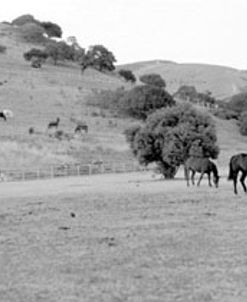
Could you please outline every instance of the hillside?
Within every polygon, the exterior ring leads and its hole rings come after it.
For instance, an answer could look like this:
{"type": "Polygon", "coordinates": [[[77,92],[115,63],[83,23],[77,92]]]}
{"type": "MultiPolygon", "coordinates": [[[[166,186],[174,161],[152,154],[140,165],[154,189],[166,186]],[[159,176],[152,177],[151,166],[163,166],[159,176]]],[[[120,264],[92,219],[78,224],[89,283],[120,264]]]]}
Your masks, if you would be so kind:
{"type": "MultiPolygon", "coordinates": [[[[0,54],[1,73],[0,78],[0,110],[7,108],[14,112],[14,117],[6,122],[0,118],[1,131],[0,136],[1,141],[0,150],[0,166],[6,168],[37,167],[44,165],[81,162],[86,163],[98,159],[106,161],[117,161],[134,160],[123,135],[123,130],[133,122],[129,119],[119,119],[111,117],[97,108],[87,106],[87,97],[94,89],[115,89],[122,86],[129,87],[126,83],[114,75],[101,73],[88,69],[83,75],[77,65],[64,65],[55,66],[47,63],[40,69],[31,68],[30,63],[23,60],[23,52],[35,46],[23,42],[19,39],[17,30],[8,25],[0,24],[1,45],[7,46],[7,54],[0,54]],[[50,121],[55,121],[58,116],[62,120],[59,129],[65,132],[72,139],[59,140],[48,135],[47,126],[50,121]],[[76,120],[85,121],[89,127],[89,132],[72,138],[76,124],[76,120]],[[30,136],[29,131],[31,126],[36,132],[30,136]],[[113,127],[109,121],[114,121],[113,127]]],[[[239,89],[244,89],[247,82],[247,74],[230,68],[195,64],[179,64],[163,61],[153,61],[151,62],[142,62],[123,66],[133,70],[136,75],[152,72],[160,73],[166,80],[169,91],[175,91],[179,85],[186,84],[195,85],[198,90],[210,90],[218,97],[225,97],[233,93],[233,84],[239,89]]],[[[220,165],[224,165],[232,153],[246,150],[246,139],[239,135],[237,127],[233,122],[216,120],[219,140],[222,151],[219,161],[220,165]]]]}
{"type": "Polygon", "coordinates": [[[156,60],[156,61],[139,62],[137,63],[122,65],[117,68],[124,68],[132,70],[137,77],[143,74],[150,73],[158,73],[166,80],[167,88],[170,93],[175,93],[180,86],[185,85],[195,86],[199,92],[203,92],[207,90],[211,91],[216,98],[220,99],[224,99],[247,89],[247,71],[241,71],[233,68],[221,66],[202,64],[181,64],[169,61],[156,60]]]}
{"type": "Polygon", "coordinates": [[[17,167],[80,161],[87,162],[100,158],[107,160],[123,160],[132,158],[122,133],[126,126],[126,121],[118,120],[116,127],[109,127],[109,118],[96,108],[86,106],[87,96],[93,89],[115,89],[126,84],[115,76],[105,74],[92,70],[87,70],[82,76],[79,66],[71,65],[57,66],[46,64],[40,69],[31,68],[30,63],[23,60],[23,52],[37,45],[22,43],[18,38],[18,33],[11,26],[0,24],[1,45],[7,46],[7,54],[0,54],[1,73],[0,78],[0,110],[7,108],[14,112],[14,118],[6,122],[0,118],[1,131],[0,135],[1,143],[0,149],[1,153],[0,165],[6,167],[17,167]],[[59,116],[62,124],[58,127],[69,135],[73,135],[76,120],[87,122],[89,128],[88,134],[82,134],[69,141],[50,138],[47,132],[47,126],[50,121],[54,121],[59,116]],[[37,134],[29,135],[28,130],[32,126],[37,134]]]}

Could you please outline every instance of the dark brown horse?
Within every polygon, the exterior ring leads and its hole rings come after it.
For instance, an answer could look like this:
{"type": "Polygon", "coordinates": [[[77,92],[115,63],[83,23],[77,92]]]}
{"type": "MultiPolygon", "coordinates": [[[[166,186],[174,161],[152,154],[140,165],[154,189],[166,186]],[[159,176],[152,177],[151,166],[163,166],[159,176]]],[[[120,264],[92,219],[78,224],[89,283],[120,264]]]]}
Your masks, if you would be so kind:
{"type": "Polygon", "coordinates": [[[48,130],[53,128],[57,129],[60,121],[60,120],[59,116],[56,120],[57,121],[53,121],[49,123],[47,129],[48,127],[48,130]]]}
{"type": "Polygon", "coordinates": [[[246,186],[244,182],[247,175],[247,154],[245,153],[241,153],[235,155],[230,158],[229,167],[229,171],[228,180],[233,180],[234,188],[234,193],[237,194],[237,181],[239,172],[243,173],[242,174],[240,178],[240,181],[242,185],[244,192],[247,192],[247,190],[246,186]]]}
{"type": "Polygon", "coordinates": [[[197,183],[197,186],[199,186],[204,174],[208,174],[208,183],[210,187],[212,186],[211,181],[211,173],[213,173],[213,181],[216,188],[218,187],[219,183],[219,177],[217,168],[215,164],[207,158],[195,157],[192,157],[188,158],[184,165],[185,177],[187,182],[187,186],[189,186],[190,173],[191,171],[191,179],[193,186],[195,182],[194,179],[195,173],[197,172],[201,173],[197,183]]]}

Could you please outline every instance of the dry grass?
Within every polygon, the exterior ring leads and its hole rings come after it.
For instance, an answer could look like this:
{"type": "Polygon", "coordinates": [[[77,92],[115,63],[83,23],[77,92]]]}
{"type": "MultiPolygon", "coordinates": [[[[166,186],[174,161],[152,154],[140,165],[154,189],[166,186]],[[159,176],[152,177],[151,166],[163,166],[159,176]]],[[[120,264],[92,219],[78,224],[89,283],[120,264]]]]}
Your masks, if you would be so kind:
{"type": "Polygon", "coordinates": [[[152,180],[150,174],[134,174],[113,176],[67,179],[19,184],[3,184],[1,190],[3,198],[0,204],[1,213],[0,218],[1,229],[0,242],[1,251],[0,258],[0,300],[5,302],[32,301],[60,302],[75,301],[144,301],[184,301],[188,302],[229,301],[239,302],[247,300],[246,281],[246,257],[247,247],[245,238],[247,213],[246,197],[242,193],[237,197],[233,194],[232,185],[223,180],[219,189],[210,189],[204,180],[201,187],[187,189],[183,180],[167,181],[152,180]]]}

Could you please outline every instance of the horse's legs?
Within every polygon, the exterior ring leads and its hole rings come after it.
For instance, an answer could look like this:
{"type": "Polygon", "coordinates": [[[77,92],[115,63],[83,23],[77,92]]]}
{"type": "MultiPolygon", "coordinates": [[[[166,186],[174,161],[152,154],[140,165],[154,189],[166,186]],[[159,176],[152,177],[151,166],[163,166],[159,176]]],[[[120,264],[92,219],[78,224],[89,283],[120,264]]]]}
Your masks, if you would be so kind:
{"type": "Polygon", "coordinates": [[[234,193],[237,194],[238,193],[237,190],[237,185],[238,171],[237,173],[235,172],[232,176],[234,187],[234,193]]]}
{"type": "Polygon", "coordinates": [[[240,179],[240,181],[243,187],[245,193],[247,190],[246,186],[244,182],[244,181],[247,175],[247,172],[243,171],[242,170],[242,175],[240,179]]]}
{"type": "Polygon", "coordinates": [[[205,172],[202,172],[197,183],[197,186],[200,186],[200,183],[203,177],[204,173],[205,172]]]}
{"type": "Polygon", "coordinates": [[[212,174],[208,173],[208,183],[210,187],[212,187],[211,180],[211,175],[212,174]]]}
{"type": "Polygon", "coordinates": [[[196,172],[193,170],[192,169],[191,179],[193,186],[195,183],[194,179],[195,175],[196,172]]]}

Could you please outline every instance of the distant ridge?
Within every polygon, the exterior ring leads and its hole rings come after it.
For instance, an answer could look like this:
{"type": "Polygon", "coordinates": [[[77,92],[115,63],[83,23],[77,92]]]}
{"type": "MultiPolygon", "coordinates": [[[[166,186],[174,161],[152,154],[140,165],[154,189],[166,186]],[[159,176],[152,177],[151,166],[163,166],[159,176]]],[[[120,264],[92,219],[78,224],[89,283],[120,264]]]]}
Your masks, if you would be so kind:
{"type": "Polygon", "coordinates": [[[177,63],[172,61],[162,60],[154,60],[150,61],[144,61],[121,65],[117,68],[124,68],[132,70],[137,77],[143,74],[150,73],[158,73],[166,80],[167,86],[167,90],[171,93],[175,93],[180,86],[185,85],[195,86],[198,91],[203,92],[209,90],[216,98],[225,99],[233,95],[247,90],[247,71],[235,69],[235,68],[224,66],[199,63],[177,63]]]}

